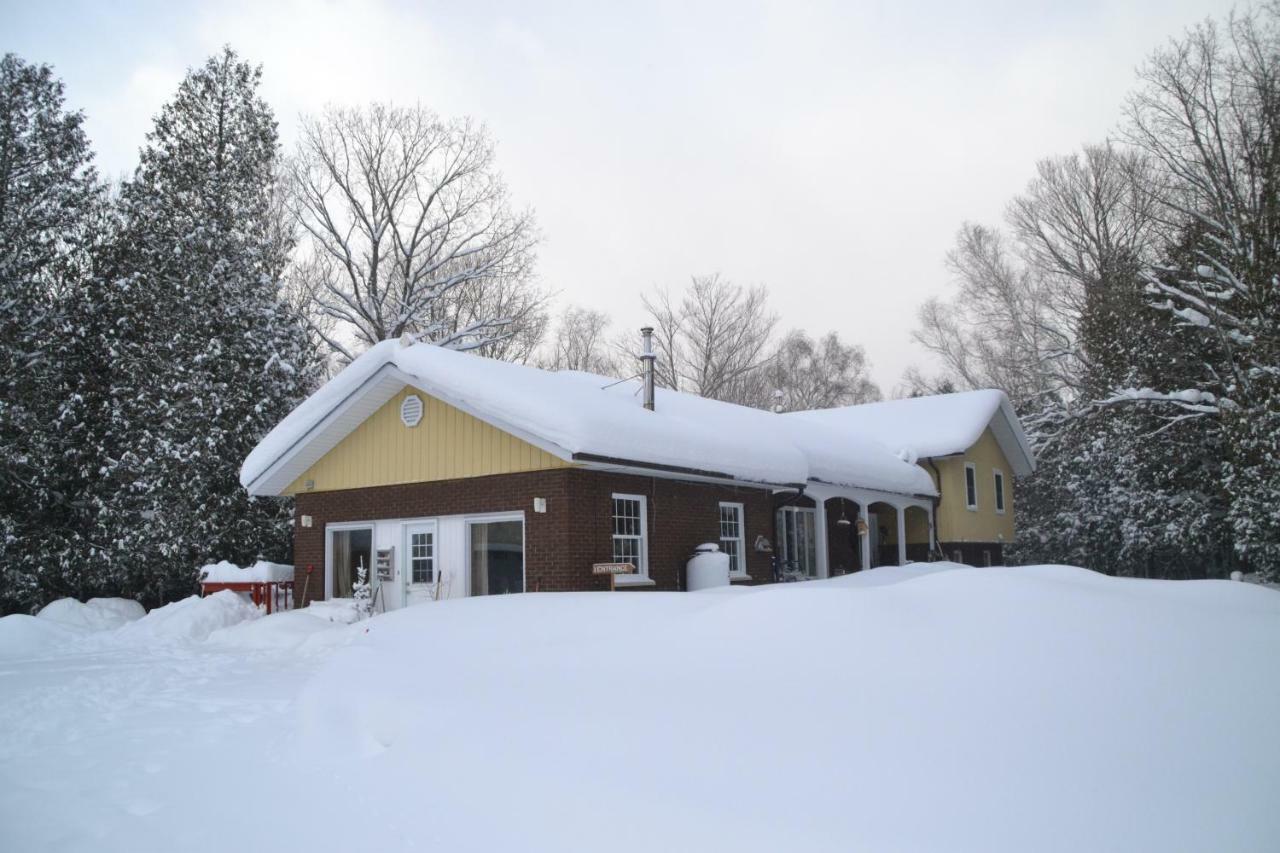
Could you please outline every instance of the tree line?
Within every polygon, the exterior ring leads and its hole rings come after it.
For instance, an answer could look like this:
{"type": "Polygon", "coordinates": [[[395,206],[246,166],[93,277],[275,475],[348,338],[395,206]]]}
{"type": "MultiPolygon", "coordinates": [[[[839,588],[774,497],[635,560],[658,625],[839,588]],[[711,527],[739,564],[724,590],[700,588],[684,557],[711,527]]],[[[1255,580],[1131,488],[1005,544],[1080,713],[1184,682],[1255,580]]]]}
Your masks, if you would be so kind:
{"type": "Polygon", "coordinates": [[[1020,489],[1015,558],[1027,562],[1065,562],[1120,574],[1175,577],[1221,576],[1238,568],[1274,578],[1280,573],[1280,200],[1280,19],[1274,4],[1196,26],[1154,51],[1140,69],[1113,138],[1039,163],[1027,189],[1008,204],[1003,225],[964,224],[947,261],[958,285],[953,297],[923,304],[915,337],[944,367],[935,377],[916,371],[907,378],[917,391],[992,386],[1006,389],[1030,429],[1041,467],[1020,489]]]}
{"type": "MultiPolygon", "coordinates": [[[[510,360],[623,377],[635,373],[636,331],[608,336],[607,317],[573,305],[551,320],[551,295],[534,273],[539,231],[533,210],[516,207],[496,165],[495,145],[485,126],[471,119],[444,119],[422,106],[371,104],[302,116],[296,149],[283,151],[274,114],[259,92],[263,71],[227,48],[190,71],[153,121],[132,176],[113,186],[98,176],[82,113],[67,106],[64,86],[49,67],[9,54],[0,59],[0,514],[0,612],[30,611],[60,596],[126,595],[153,606],[194,592],[198,565],[217,560],[289,559],[291,503],[249,497],[237,480],[240,463],[260,438],[327,377],[376,341],[403,336],[510,360]]],[[[861,350],[831,334],[816,341],[797,329],[779,337],[765,291],[704,275],[678,295],[656,290],[644,304],[662,347],[663,385],[749,405],[783,409],[825,406],[878,397],[861,350]]]]}

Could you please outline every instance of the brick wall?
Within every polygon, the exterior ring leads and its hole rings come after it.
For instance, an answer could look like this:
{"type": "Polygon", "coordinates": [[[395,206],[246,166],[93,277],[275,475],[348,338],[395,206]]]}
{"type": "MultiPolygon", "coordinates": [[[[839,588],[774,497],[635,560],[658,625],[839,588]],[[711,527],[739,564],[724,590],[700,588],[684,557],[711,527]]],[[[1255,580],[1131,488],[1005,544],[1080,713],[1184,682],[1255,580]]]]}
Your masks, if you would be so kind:
{"type": "Polygon", "coordinates": [[[324,597],[324,527],[331,523],[524,510],[526,588],[530,591],[560,591],[608,589],[608,578],[591,574],[591,564],[612,560],[611,494],[617,492],[647,496],[650,576],[658,589],[674,590],[684,588],[684,565],[696,544],[719,539],[719,501],[732,501],[744,504],[747,571],[757,583],[771,580],[770,555],[756,554],[751,546],[758,534],[773,540],[773,523],[769,491],[576,469],[560,469],[445,481],[301,494],[296,497],[295,514],[312,516],[313,527],[295,526],[294,554],[297,589],[302,590],[308,565],[315,568],[306,596],[312,600],[324,597]],[[533,497],[547,498],[547,513],[532,513],[533,497]]]}

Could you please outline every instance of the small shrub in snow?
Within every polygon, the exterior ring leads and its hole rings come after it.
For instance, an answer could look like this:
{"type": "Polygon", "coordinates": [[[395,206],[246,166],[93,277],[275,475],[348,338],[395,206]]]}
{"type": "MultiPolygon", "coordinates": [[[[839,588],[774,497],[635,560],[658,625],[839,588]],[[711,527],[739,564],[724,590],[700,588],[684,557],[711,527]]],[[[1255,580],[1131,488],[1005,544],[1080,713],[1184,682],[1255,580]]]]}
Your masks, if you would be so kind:
{"type": "Polygon", "coordinates": [[[366,618],[372,614],[372,593],[371,586],[368,580],[368,569],[361,563],[357,570],[357,580],[353,585],[353,596],[359,620],[366,618]]]}

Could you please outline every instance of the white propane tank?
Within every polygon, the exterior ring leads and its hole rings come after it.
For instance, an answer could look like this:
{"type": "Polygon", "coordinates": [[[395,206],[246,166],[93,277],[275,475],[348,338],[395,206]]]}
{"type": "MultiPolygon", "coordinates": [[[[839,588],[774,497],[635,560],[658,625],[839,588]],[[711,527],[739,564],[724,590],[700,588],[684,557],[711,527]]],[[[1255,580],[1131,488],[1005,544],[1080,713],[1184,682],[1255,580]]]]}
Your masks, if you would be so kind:
{"type": "Polygon", "coordinates": [[[704,543],[696,548],[686,567],[687,589],[690,591],[730,585],[730,556],[720,550],[717,543],[704,543]]]}

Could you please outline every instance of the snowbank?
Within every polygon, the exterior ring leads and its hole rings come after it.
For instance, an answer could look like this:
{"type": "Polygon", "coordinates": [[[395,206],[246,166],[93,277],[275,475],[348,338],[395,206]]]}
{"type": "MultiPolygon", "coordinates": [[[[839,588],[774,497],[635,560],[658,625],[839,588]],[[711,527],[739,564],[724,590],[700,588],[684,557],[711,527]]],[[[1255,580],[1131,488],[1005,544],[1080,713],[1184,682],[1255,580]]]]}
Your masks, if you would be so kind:
{"type": "Polygon", "coordinates": [[[60,647],[82,635],[82,631],[48,619],[43,619],[24,614],[12,614],[0,618],[0,659],[10,659],[40,657],[54,652],[60,647]]]}
{"type": "Polygon", "coordinates": [[[202,581],[212,583],[277,582],[294,580],[294,569],[292,565],[279,564],[261,560],[248,567],[242,568],[226,560],[201,567],[200,576],[202,581]]]}
{"type": "Polygon", "coordinates": [[[243,621],[233,625],[212,631],[207,638],[210,644],[246,650],[265,651],[291,651],[305,648],[314,652],[343,641],[338,635],[345,634],[345,625],[311,614],[308,609],[280,612],[259,619],[243,621]],[[320,635],[336,635],[332,637],[324,637],[320,635]]]}
{"type": "Polygon", "coordinates": [[[360,616],[354,598],[334,598],[325,600],[310,602],[304,610],[312,616],[332,622],[344,624],[352,624],[359,620],[360,616]]]}
{"type": "Polygon", "coordinates": [[[733,595],[564,593],[450,601],[374,617],[352,645],[336,652],[298,700],[302,750],[340,782],[308,789],[312,800],[335,801],[342,790],[376,791],[358,831],[336,820],[322,840],[334,848],[360,844],[365,826],[394,827],[362,842],[383,849],[407,848],[419,833],[397,821],[407,813],[441,849],[600,850],[1268,850],[1280,834],[1272,793],[1280,787],[1280,682],[1274,668],[1280,645],[1280,595],[1244,583],[1120,580],[1069,567],[967,569],[915,565],[830,581],[759,588],[733,595]],[[486,791],[499,782],[505,796],[499,821],[486,791]]]}
{"type": "Polygon", "coordinates": [[[90,631],[101,631],[117,628],[143,617],[146,611],[140,603],[131,599],[113,598],[95,598],[83,603],[73,598],[63,598],[50,603],[38,612],[37,618],[53,621],[68,627],[90,631]]]}
{"type": "Polygon", "coordinates": [[[128,624],[115,633],[115,638],[126,643],[148,643],[180,641],[203,641],[216,630],[259,618],[262,611],[233,591],[224,590],[205,597],[193,596],[150,611],[142,618],[128,624]]]}

